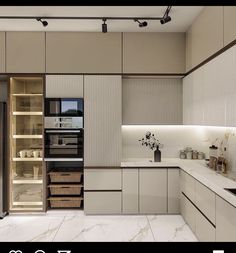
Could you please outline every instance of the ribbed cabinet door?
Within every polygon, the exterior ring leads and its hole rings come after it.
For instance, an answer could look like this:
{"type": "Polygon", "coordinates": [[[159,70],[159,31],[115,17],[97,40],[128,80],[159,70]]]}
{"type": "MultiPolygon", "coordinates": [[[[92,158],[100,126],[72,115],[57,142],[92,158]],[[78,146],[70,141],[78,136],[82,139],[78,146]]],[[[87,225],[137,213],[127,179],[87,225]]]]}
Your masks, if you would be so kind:
{"type": "Polygon", "coordinates": [[[111,75],[107,76],[103,75],[96,75],[86,76],[85,74],[84,79],[84,151],[84,166],[120,166],[121,158],[121,131],[122,117],[121,110],[122,106],[121,87],[122,89],[121,80],[121,76],[115,75],[111,75]]]}
{"type": "Polygon", "coordinates": [[[46,97],[57,98],[62,98],[60,97],[69,98],[82,98],[83,96],[83,75],[47,75],[46,78],[46,97]]]}
{"type": "Polygon", "coordinates": [[[4,32],[0,32],[0,57],[1,55],[0,60],[0,73],[5,73],[5,34],[4,32]]]}

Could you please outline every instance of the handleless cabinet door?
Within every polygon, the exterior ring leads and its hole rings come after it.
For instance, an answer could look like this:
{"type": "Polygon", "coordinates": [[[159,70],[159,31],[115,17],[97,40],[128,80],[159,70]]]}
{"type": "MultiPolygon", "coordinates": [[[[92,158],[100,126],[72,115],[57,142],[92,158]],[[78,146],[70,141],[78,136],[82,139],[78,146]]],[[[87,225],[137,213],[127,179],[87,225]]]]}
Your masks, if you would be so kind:
{"type": "Polygon", "coordinates": [[[180,210],[181,214],[186,222],[194,233],[195,233],[196,229],[196,214],[197,210],[193,204],[181,193],[180,208],[180,210]]]}
{"type": "Polygon", "coordinates": [[[196,182],[196,202],[195,204],[214,225],[215,223],[215,193],[210,190],[205,186],[199,182],[197,180],[196,182]]]}
{"type": "Polygon", "coordinates": [[[123,185],[122,189],[123,197],[123,213],[129,213],[134,214],[139,212],[139,208],[138,203],[139,205],[138,188],[139,188],[138,184],[139,174],[139,170],[137,169],[125,169],[127,168],[123,169],[123,185]]]}
{"type": "Polygon", "coordinates": [[[5,43],[5,32],[0,32],[0,73],[5,73],[5,48],[6,50],[5,43]]]}
{"type": "Polygon", "coordinates": [[[55,98],[59,98],[63,97],[70,98],[82,98],[83,96],[83,75],[47,75],[46,78],[46,97],[55,98]]]}
{"type": "Polygon", "coordinates": [[[89,167],[104,166],[112,166],[119,167],[121,162],[121,131],[122,117],[121,110],[122,106],[121,89],[121,76],[115,75],[85,75],[84,78],[84,165],[89,167]]]}
{"type": "Polygon", "coordinates": [[[146,168],[144,169],[139,169],[139,205],[140,213],[145,214],[162,214],[167,213],[167,169],[152,169],[146,168]]]}
{"type": "Polygon", "coordinates": [[[178,168],[174,169],[168,169],[168,213],[173,214],[177,214],[181,211],[179,209],[180,195],[180,187],[179,189],[180,181],[180,172],[178,168]]]}
{"type": "Polygon", "coordinates": [[[233,206],[221,198],[220,197],[216,196],[216,241],[228,241],[235,242],[236,240],[236,207],[233,206]]]}
{"type": "Polygon", "coordinates": [[[195,232],[197,237],[201,242],[206,241],[214,242],[215,240],[215,227],[200,213],[197,209],[196,212],[196,228],[195,232]]]}
{"type": "Polygon", "coordinates": [[[136,73],[138,74],[143,73],[185,73],[185,33],[162,33],[150,32],[146,33],[138,32],[124,32],[123,35],[123,73],[136,73]]]}
{"type": "Polygon", "coordinates": [[[45,32],[6,32],[6,72],[13,73],[45,73],[45,32]]]}
{"type": "Polygon", "coordinates": [[[182,169],[180,172],[180,188],[181,192],[183,192],[194,204],[195,202],[195,181],[196,181],[193,177],[189,175],[185,172],[182,169]]]}
{"type": "Polygon", "coordinates": [[[122,51],[121,44],[121,33],[115,32],[116,33],[87,32],[46,32],[46,69],[47,73],[121,73],[121,57],[122,51]]]}

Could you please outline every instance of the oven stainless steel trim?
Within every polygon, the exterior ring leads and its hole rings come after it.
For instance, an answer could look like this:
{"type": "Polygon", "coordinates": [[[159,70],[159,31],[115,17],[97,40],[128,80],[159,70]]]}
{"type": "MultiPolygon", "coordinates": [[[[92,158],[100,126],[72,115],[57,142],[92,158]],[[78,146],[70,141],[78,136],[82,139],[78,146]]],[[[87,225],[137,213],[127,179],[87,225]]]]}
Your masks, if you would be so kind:
{"type": "Polygon", "coordinates": [[[78,130],[45,130],[46,133],[79,133],[82,131],[78,130]]]}
{"type": "Polygon", "coordinates": [[[83,161],[83,158],[44,158],[44,161],[83,161]]]}

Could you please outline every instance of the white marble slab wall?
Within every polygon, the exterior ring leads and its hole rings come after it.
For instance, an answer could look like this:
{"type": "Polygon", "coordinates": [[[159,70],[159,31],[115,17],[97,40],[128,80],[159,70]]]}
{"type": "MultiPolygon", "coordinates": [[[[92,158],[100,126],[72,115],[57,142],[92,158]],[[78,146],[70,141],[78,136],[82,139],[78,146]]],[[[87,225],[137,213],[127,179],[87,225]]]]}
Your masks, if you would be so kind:
{"type": "Polygon", "coordinates": [[[155,135],[164,146],[161,150],[162,154],[162,157],[171,158],[179,157],[179,150],[183,149],[187,146],[189,146],[205,153],[208,158],[209,152],[209,146],[213,143],[219,147],[221,141],[223,141],[223,145],[227,147],[227,157],[229,161],[230,167],[231,170],[236,171],[236,128],[217,127],[197,126],[149,126],[145,125],[141,126],[138,126],[122,126],[122,156],[123,160],[130,158],[153,158],[153,151],[148,149],[147,147],[142,146],[138,140],[143,137],[144,137],[146,132],[149,131],[155,135]]]}

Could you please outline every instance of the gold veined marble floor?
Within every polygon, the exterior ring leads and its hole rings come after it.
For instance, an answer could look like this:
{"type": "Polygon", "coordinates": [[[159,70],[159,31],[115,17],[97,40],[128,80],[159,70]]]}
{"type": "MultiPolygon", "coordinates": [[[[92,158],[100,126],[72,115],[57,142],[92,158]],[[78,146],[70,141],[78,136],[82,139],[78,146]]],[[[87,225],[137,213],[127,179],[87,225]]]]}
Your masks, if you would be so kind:
{"type": "Polygon", "coordinates": [[[197,241],[197,239],[183,219],[180,215],[106,215],[84,215],[83,211],[50,211],[45,215],[11,215],[6,217],[2,220],[0,220],[0,241],[57,241],[71,242],[86,241],[110,241],[132,241],[158,241],[197,241]]]}

